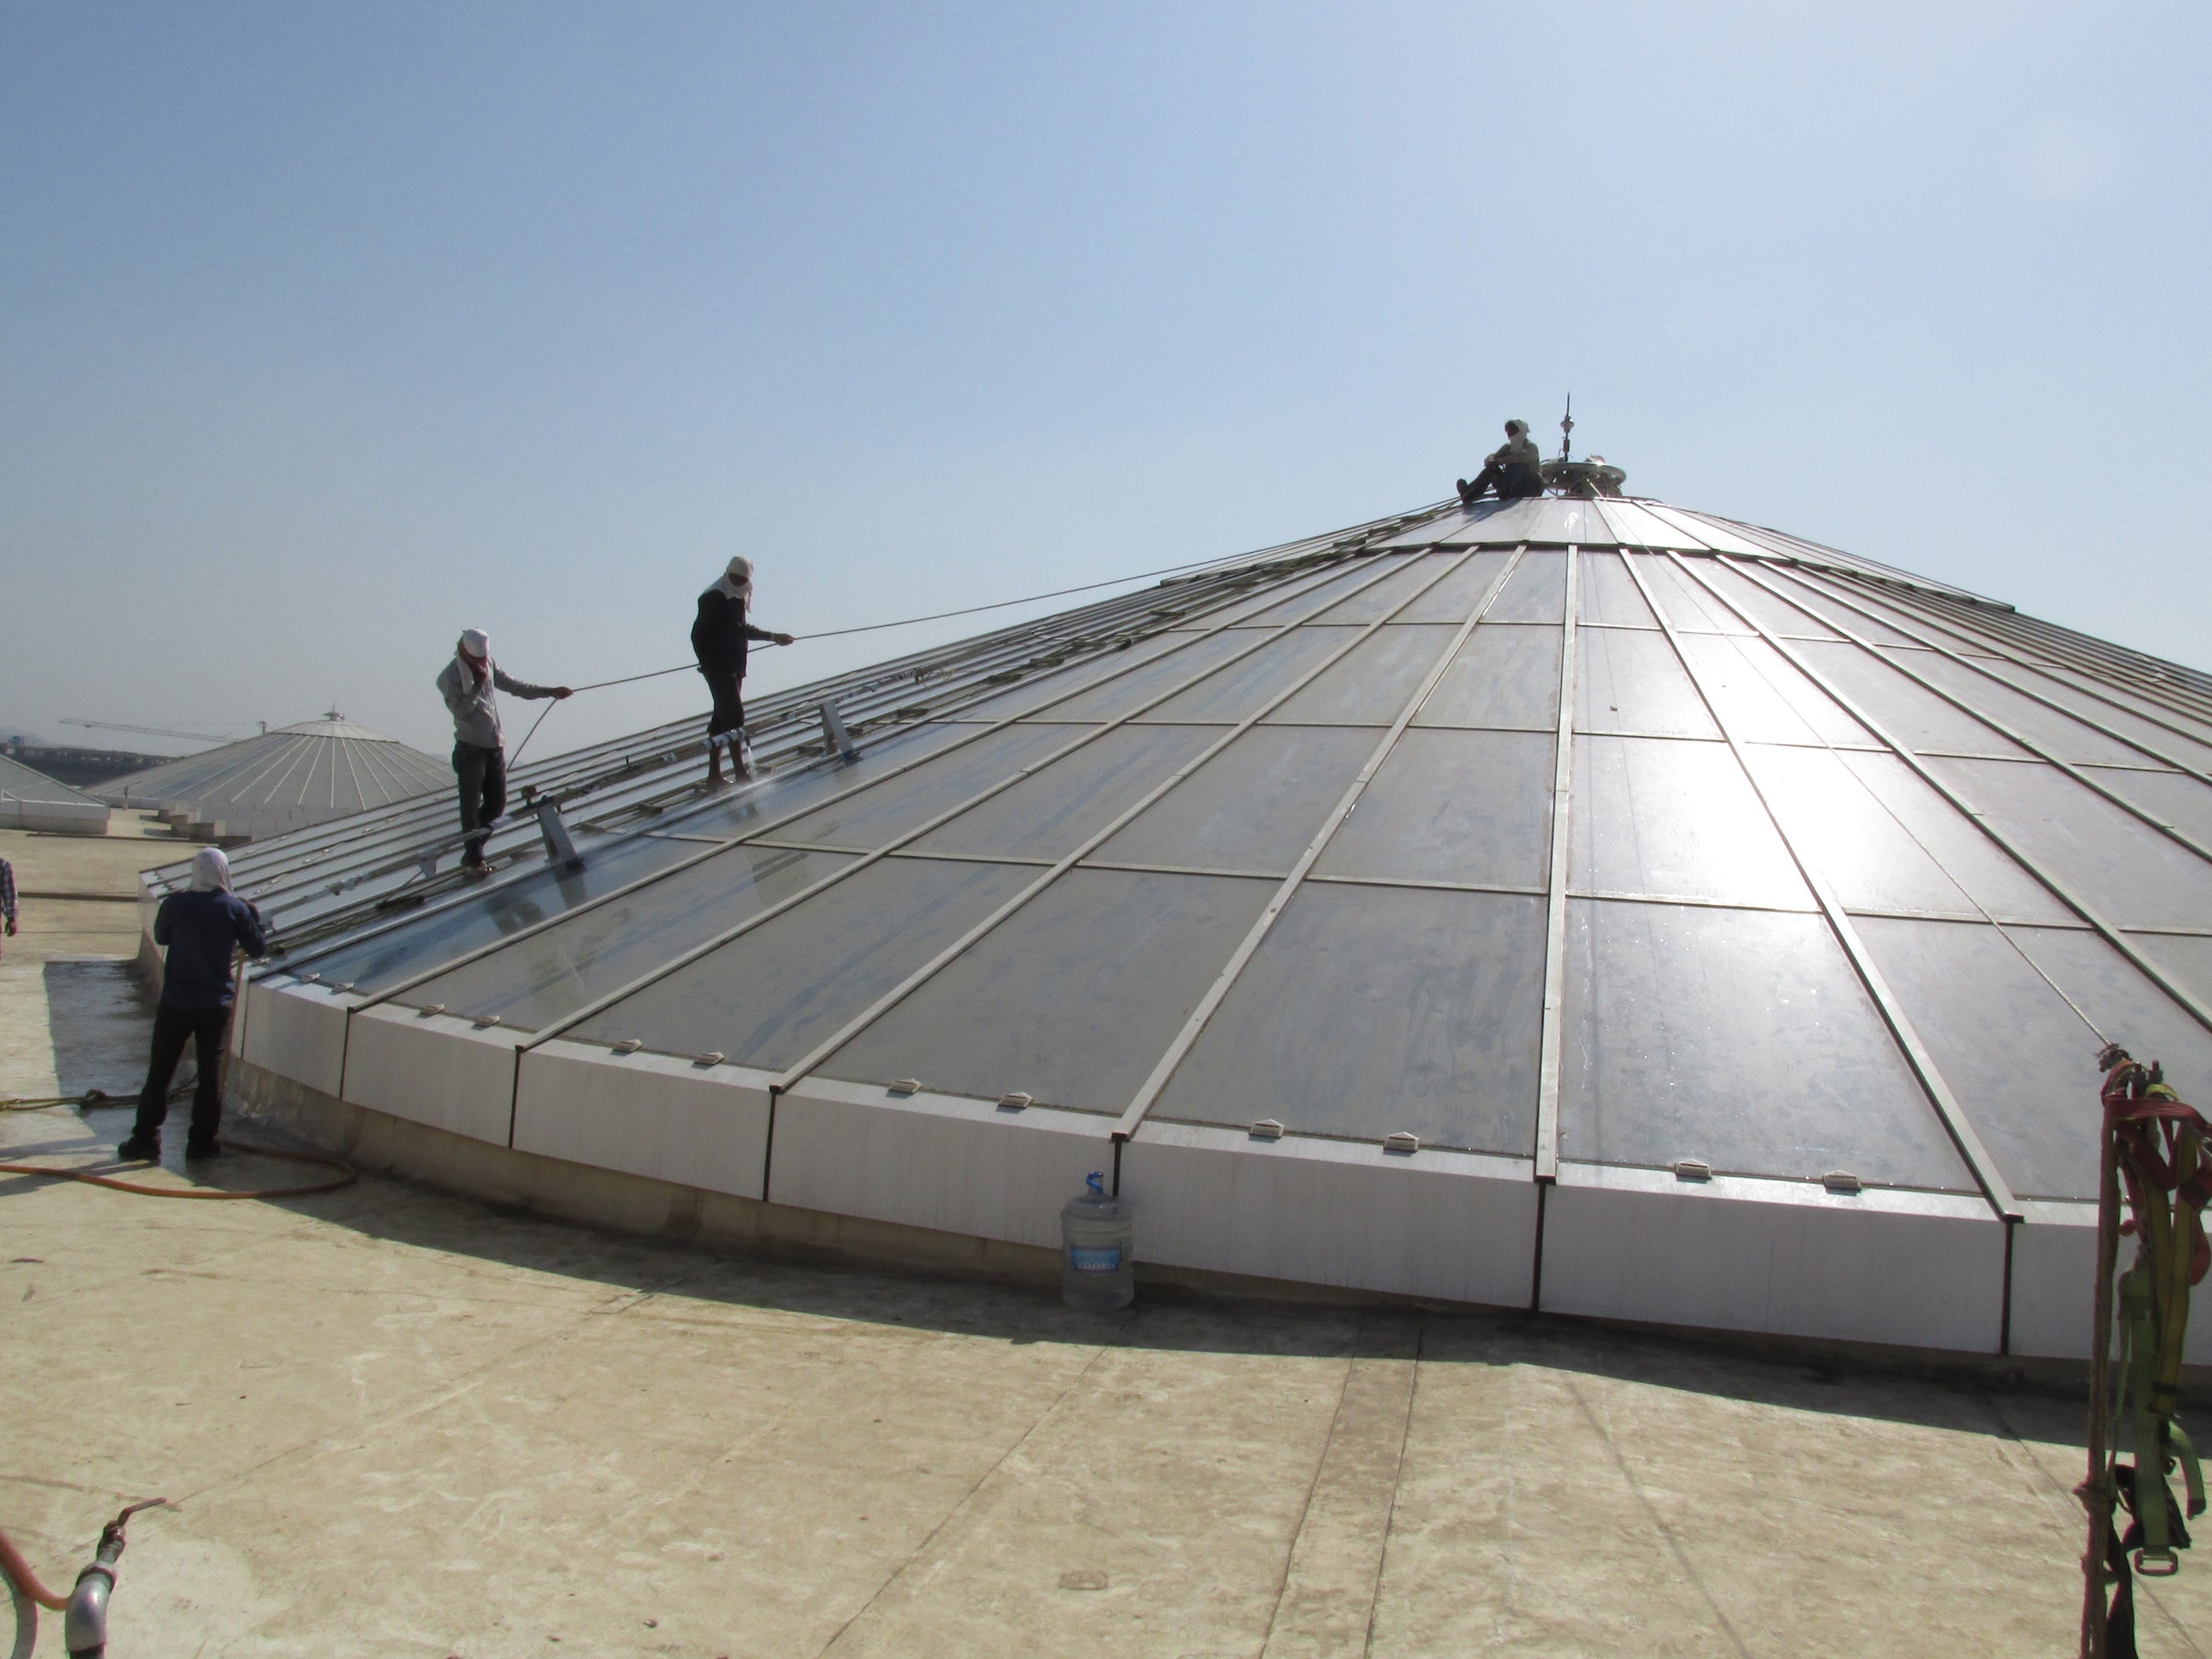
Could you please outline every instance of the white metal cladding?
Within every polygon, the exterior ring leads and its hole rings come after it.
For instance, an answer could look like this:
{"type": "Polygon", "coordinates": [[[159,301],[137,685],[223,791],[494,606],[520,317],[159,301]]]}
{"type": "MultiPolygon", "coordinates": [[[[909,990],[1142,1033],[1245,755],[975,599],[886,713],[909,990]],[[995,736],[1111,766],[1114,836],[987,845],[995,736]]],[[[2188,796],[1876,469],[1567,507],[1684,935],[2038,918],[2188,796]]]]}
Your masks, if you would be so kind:
{"type": "Polygon", "coordinates": [[[548,870],[529,826],[498,832],[494,881],[464,888],[451,874],[449,801],[410,803],[240,853],[239,885],[272,910],[293,973],[348,993],[254,985],[240,1042],[287,1075],[342,1079],[347,1099],[500,1144],[817,1210],[1048,1245],[1060,1202],[1121,1147],[1140,1260],[1379,1291],[1618,1317],[1986,1351],[2005,1344],[2008,1218],[2014,1350],[2063,1353],[2088,1318],[2073,1213],[2094,1177],[2095,1049],[2109,1039],[2164,1062],[2184,1095],[2212,1095],[2212,679],[1802,539],[1657,502],[1549,499],[1407,513],[757,702],[757,781],[703,794],[698,720],[532,764],[520,778],[561,799],[586,867],[548,870]],[[863,750],[855,765],[823,754],[818,705],[834,698],[863,750]],[[1676,1182],[1679,1159],[1711,1166],[1710,1184],[1676,1182]]]}
{"type": "Polygon", "coordinates": [[[347,1103],[501,1146],[510,1144],[519,1034],[497,1028],[478,1029],[464,1018],[381,1006],[354,1013],[347,1023],[343,1097],[347,1103]]]}
{"type": "Polygon", "coordinates": [[[1248,1133],[1176,1123],[1150,1127],[1124,1150],[1123,1192],[1132,1203],[1136,1259],[1271,1279],[1505,1306],[1526,1306],[1532,1296],[1538,1192],[1526,1162],[1428,1150],[1396,1155],[1378,1146],[1299,1138],[1256,1140],[1248,1133]]]}
{"type": "Polygon", "coordinates": [[[1087,1173],[1111,1171],[1113,1149],[1102,1119],[1035,1106],[1016,1111],[972,1098],[928,1094],[892,1095],[884,1089],[817,1078],[777,1099],[768,1195],[775,1203],[1051,1249],[1060,1244],[1060,1209],[1067,1198],[1083,1190],[1087,1173]]]}
{"type": "Polygon", "coordinates": [[[267,979],[249,982],[234,1022],[234,1040],[244,1060],[335,1098],[342,1093],[349,1000],[325,988],[267,979]]]}
{"type": "MultiPolygon", "coordinates": [[[[2029,1203],[2024,1224],[2015,1230],[2012,1272],[2011,1352],[2024,1355],[2083,1359],[2089,1357],[2095,1258],[2095,1207],[2088,1203],[2029,1203]]],[[[2192,1320],[2184,1346],[2187,1362],[2196,1365],[2212,1364],[2212,1320],[2192,1320]]]]}
{"type": "Polygon", "coordinates": [[[1684,1182],[1668,1172],[1565,1164],[1547,1199],[1540,1307],[1548,1311],[1727,1330],[1990,1353],[2001,1350],[2006,1228],[1983,1203],[1954,1196],[1904,1193],[1830,1194],[1820,1186],[1729,1179],[1684,1182]]]}
{"type": "Polygon", "coordinates": [[[523,1054],[517,1079],[513,1146],[518,1150],[707,1190],[757,1199],[762,1196],[769,1121],[769,1079],[762,1073],[642,1054],[616,1055],[604,1048],[556,1041],[523,1054]]]}

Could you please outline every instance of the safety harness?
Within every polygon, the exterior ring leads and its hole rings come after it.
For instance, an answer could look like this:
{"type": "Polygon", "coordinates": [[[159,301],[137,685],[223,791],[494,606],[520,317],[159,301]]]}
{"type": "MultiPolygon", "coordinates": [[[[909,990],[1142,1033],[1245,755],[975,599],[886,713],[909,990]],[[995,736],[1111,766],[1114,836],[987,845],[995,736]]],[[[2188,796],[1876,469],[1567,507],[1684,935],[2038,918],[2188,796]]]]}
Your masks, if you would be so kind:
{"type": "MultiPolygon", "coordinates": [[[[2104,1431],[2093,1435],[2095,1460],[2082,1492],[2103,1540],[2104,1574],[2092,1576],[2101,1604],[2103,1580],[2114,1585],[2109,1606],[2101,1607],[2105,1659],[2136,1659],[2133,1577],[2167,1577],[2179,1571],[2178,1552],[2191,1545],[2186,1522],[2204,1512],[2206,1501],[2198,1455],[2176,1415],[2191,1287],[2204,1279],[2212,1257],[2200,1213],[2212,1194],[2211,1127],[2165,1083],[2158,1065],[2142,1066],[2115,1044],[2101,1052],[2105,1188],[2100,1194],[2100,1273],[2108,1275],[2116,1261],[2118,1236],[2134,1236],[2135,1261],[2118,1279],[2116,1322],[2120,1337],[2117,1388],[2108,1383],[2093,1406],[2104,1431]],[[2131,1431],[2134,1462],[2119,1462],[2116,1449],[2124,1419],[2131,1431]],[[2186,1491],[2186,1511],[2167,1486],[2178,1466],[2186,1491]],[[2120,1220],[2111,1188],[2115,1176],[2124,1192],[2128,1217],[2120,1220]],[[2115,1502],[2131,1517],[2122,1533],[2112,1511],[2115,1502]]],[[[2100,1328],[2093,1352],[2102,1360],[2111,1327],[2100,1328]]]]}

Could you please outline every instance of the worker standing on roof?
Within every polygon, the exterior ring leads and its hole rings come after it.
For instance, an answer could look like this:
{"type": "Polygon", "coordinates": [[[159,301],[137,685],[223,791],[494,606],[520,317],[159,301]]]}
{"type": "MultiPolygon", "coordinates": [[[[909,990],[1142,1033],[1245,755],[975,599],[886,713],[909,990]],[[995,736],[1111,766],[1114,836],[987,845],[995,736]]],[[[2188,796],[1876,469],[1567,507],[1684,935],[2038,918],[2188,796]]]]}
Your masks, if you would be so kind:
{"type": "Polygon", "coordinates": [[[730,560],[722,577],[700,595],[690,638],[699,669],[706,681],[713,702],[707,738],[709,787],[722,784],[721,755],[724,746],[731,750],[733,773],[740,779],[752,775],[752,760],[742,700],[742,683],[746,672],[749,642],[758,641],[786,646],[794,643],[794,635],[761,629],[750,623],[747,615],[752,593],[752,565],[749,559],[737,556],[730,560]]]}
{"type": "Polygon", "coordinates": [[[17,932],[17,895],[12,865],[3,857],[0,857],[0,931],[3,931],[6,937],[14,937],[17,932]]]}
{"type": "Polygon", "coordinates": [[[190,890],[165,896],[156,914],[153,933],[155,944],[167,948],[161,991],[155,1018],[149,1068],[132,1133],[117,1149],[121,1159],[158,1163],[171,1081],[187,1041],[195,1043],[198,1076],[185,1155],[188,1159],[204,1159],[220,1154],[221,1068],[234,994],[234,951],[242,949],[249,957],[266,955],[267,946],[257,909],[232,893],[227,857],[218,848],[200,848],[193,860],[190,890]]]}
{"type": "Polygon", "coordinates": [[[495,690],[527,699],[565,699],[573,694],[566,686],[545,688],[515,680],[489,658],[488,636],[482,629],[466,629],[460,636],[454,656],[435,682],[455,722],[455,744],[453,760],[458,780],[461,826],[465,838],[462,868],[465,879],[479,880],[489,874],[484,854],[486,841],[506,805],[506,767],[495,690]]]}
{"type": "Polygon", "coordinates": [[[1485,468],[1474,480],[1457,480],[1457,490],[1463,507],[1471,507],[1475,501],[1494,488],[1501,500],[1537,496],[1542,493],[1541,455],[1528,434],[1526,421],[1515,419],[1505,422],[1506,443],[1486,458],[1485,468]]]}

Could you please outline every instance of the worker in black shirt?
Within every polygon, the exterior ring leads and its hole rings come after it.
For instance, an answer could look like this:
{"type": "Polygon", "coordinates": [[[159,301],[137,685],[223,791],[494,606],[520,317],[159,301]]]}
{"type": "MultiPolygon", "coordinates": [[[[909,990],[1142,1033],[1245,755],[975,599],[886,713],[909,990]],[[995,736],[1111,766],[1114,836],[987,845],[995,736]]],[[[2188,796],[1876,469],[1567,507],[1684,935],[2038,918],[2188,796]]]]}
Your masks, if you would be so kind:
{"type": "Polygon", "coordinates": [[[258,911],[231,892],[226,854],[212,847],[202,848],[194,858],[190,890],[167,895],[155,915],[154,939],[167,949],[161,995],[155,1018],[150,1066],[131,1135],[117,1148],[120,1158],[158,1163],[171,1080],[188,1039],[195,1043],[198,1072],[185,1158],[203,1159],[220,1154],[221,1066],[232,1006],[234,952],[242,949],[250,958],[268,953],[258,911]]]}
{"type": "Polygon", "coordinates": [[[751,625],[747,617],[752,590],[750,560],[732,556],[722,577],[700,596],[691,639],[699,670],[705,678],[714,703],[708,730],[708,786],[722,784],[721,755],[724,746],[731,750],[733,773],[741,778],[751,776],[752,761],[742,700],[742,683],[746,672],[749,641],[762,641],[786,647],[795,642],[792,634],[770,632],[751,625]]]}

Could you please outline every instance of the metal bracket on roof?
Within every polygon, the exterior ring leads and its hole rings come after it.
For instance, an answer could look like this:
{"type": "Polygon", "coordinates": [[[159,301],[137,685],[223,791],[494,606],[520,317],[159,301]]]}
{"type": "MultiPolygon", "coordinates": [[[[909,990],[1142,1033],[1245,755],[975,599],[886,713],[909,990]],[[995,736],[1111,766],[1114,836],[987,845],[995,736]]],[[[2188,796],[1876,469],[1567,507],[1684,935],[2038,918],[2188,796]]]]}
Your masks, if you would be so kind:
{"type": "Polygon", "coordinates": [[[836,702],[833,700],[822,702],[819,711],[826,750],[834,750],[841,759],[848,763],[858,760],[860,751],[844,724],[836,702]]]}
{"type": "Polygon", "coordinates": [[[561,814],[558,803],[550,797],[541,797],[532,805],[545,843],[548,864],[571,869],[580,869],[586,861],[576,848],[561,814]]]}

